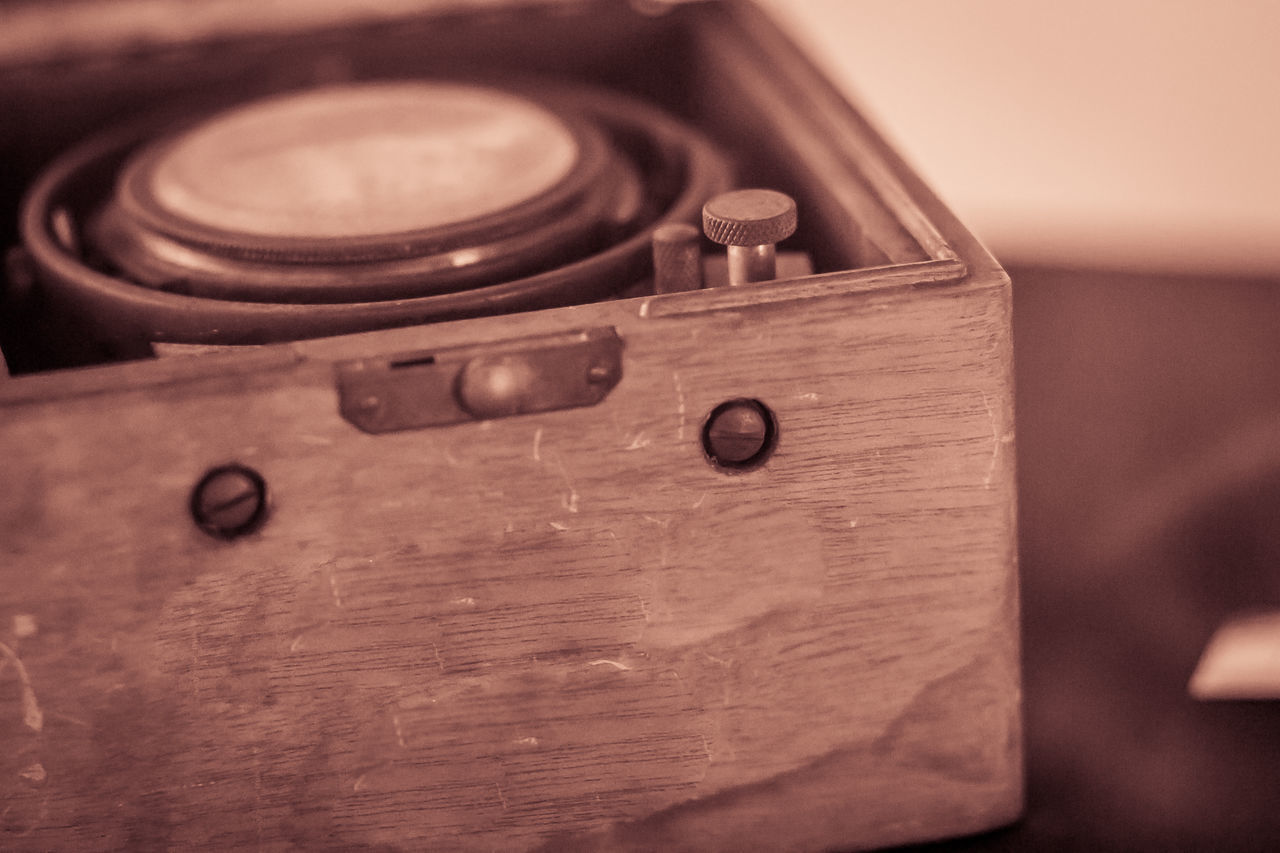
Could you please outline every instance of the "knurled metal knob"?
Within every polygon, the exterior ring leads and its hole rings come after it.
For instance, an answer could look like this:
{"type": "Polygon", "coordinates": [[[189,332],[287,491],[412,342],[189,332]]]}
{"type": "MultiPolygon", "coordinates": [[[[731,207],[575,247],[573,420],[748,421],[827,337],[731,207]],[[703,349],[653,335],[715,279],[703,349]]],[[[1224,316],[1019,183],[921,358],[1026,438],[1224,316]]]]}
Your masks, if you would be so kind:
{"type": "Polygon", "coordinates": [[[728,246],[750,247],[774,244],[793,234],[797,227],[797,213],[795,201],[784,193],[766,189],[742,189],[718,195],[705,204],[703,210],[703,228],[707,237],[714,242],[728,246]]]}
{"type": "Polygon", "coordinates": [[[659,294],[695,290],[702,287],[702,263],[700,243],[703,234],[694,226],[686,223],[667,223],[654,229],[652,240],[655,292],[659,294]]]}

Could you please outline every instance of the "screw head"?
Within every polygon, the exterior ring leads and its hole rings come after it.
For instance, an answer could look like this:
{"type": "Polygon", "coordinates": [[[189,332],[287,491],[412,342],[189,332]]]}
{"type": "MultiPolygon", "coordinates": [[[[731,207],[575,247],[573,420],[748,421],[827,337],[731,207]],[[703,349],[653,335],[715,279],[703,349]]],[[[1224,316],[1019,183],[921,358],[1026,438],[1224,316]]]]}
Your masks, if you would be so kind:
{"type": "Polygon", "coordinates": [[[725,402],[715,408],[708,417],[703,430],[704,451],[711,462],[719,467],[733,469],[746,469],[753,468],[764,462],[771,453],[776,440],[776,422],[772,412],[759,400],[739,399],[725,402]]]}
{"type": "Polygon", "coordinates": [[[267,508],[266,482],[260,473],[249,467],[234,463],[216,467],[207,472],[193,489],[190,501],[190,511],[198,527],[210,535],[221,539],[231,539],[256,531],[265,520],[267,508]]]}

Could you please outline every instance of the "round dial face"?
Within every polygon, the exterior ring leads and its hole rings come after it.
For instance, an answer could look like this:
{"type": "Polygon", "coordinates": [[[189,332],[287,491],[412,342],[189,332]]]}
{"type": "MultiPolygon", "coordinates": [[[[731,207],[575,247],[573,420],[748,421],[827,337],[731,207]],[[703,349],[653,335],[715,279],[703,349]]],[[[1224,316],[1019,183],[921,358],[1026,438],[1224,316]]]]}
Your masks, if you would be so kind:
{"type": "Polygon", "coordinates": [[[550,111],[524,98],[483,87],[435,82],[400,82],[343,85],[273,98],[223,112],[179,135],[147,162],[138,190],[167,215],[204,227],[262,238],[355,238],[416,231],[454,224],[501,212],[549,190],[571,173],[579,156],[579,145],[571,129],[550,111]]]}

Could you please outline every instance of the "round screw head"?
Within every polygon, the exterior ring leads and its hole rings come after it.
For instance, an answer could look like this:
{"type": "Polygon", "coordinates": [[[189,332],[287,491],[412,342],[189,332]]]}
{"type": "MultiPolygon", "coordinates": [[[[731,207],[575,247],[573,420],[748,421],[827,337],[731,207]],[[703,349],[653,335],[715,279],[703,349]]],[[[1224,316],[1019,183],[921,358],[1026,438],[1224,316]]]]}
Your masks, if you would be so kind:
{"type": "Polygon", "coordinates": [[[703,226],[706,236],[711,240],[722,245],[748,247],[774,244],[794,233],[797,227],[797,213],[795,201],[784,193],[766,189],[741,189],[718,195],[705,204],[703,210],[703,226]]]}
{"type": "Polygon", "coordinates": [[[191,513],[197,525],[207,533],[218,538],[231,539],[252,532],[260,527],[266,516],[267,500],[265,479],[256,471],[240,464],[228,464],[211,469],[194,487],[190,502],[191,513]]]}
{"type": "Polygon", "coordinates": [[[776,437],[776,423],[772,412],[758,400],[740,399],[725,402],[715,408],[708,417],[703,430],[704,451],[712,463],[723,468],[740,469],[752,468],[762,463],[772,451],[776,437]]]}

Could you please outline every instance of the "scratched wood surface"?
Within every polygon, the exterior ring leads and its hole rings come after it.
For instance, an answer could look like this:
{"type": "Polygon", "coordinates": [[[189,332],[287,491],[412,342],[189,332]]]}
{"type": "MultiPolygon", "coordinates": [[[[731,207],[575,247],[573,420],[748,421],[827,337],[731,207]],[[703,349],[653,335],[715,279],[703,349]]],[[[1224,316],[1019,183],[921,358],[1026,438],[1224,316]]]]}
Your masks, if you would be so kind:
{"type": "Polygon", "coordinates": [[[7,849],[847,849],[979,830],[1014,818],[1021,794],[1007,281],[985,267],[962,283],[861,288],[760,286],[761,302],[694,311],[702,293],[618,302],[271,348],[241,356],[170,360],[2,384],[0,506],[0,847],[7,849]],[[339,417],[332,359],[611,324],[625,340],[624,378],[602,404],[588,408],[373,436],[339,417]],[[261,532],[229,543],[209,538],[189,520],[188,493],[205,469],[228,460],[252,465],[268,480],[273,510],[261,532]],[[707,412],[731,397],[757,397],[775,410],[779,444],[765,467],[731,476],[705,462],[698,437],[707,412]]]}

